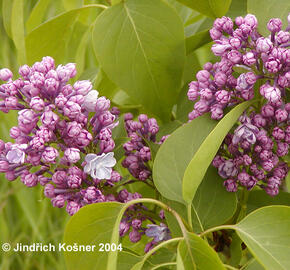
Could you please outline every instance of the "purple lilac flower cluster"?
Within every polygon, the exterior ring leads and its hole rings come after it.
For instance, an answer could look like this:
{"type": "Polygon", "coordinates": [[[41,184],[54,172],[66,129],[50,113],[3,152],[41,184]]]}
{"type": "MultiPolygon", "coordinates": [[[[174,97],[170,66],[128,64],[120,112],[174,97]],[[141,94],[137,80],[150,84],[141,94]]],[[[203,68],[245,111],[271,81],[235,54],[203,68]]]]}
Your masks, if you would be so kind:
{"type": "Polygon", "coordinates": [[[261,113],[257,113],[253,110],[249,110],[249,117],[245,114],[239,118],[239,126],[235,129],[233,133],[229,133],[225,139],[220,149],[218,155],[213,159],[213,164],[218,170],[220,176],[225,179],[224,184],[228,191],[232,192],[236,192],[238,188],[238,184],[245,187],[249,190],[256,186],[263,188],[269,195],[274,196],[278,194],[283,181],[287,175],[289,168],[283,158],[287,156],[289,151],[290,135],[289,117],[290,107],[289,102],[282,111],[278,106],[267,104],[262,107],[261,113]],[[281,110],[285,116],[281,117],[281,110]]]}
{"type": "Polygon", "coordinates": [[[152,173],[149,164],[147,163],[151,161],[151,152],[148,146],[148,142],[158,144],[162,144],[168,136],[163,136],[158,143],[156,139],[156,135],[159,131],[159,127],[156,119],[152,118],[148,118],[148,116],[144,114],[139,115],[138,121],[134,121],[132,113],[127,113],[125,116],[125,128],[130,139],[131,140],[124,144],[125,153],[126,157],[122,163],[123,167],[127,168],[133,177],[143,181],[150,179],[152,173]]]}
{"type": "Polygon", "coordinates": [[[257,31],[257,18],[249,14],[243,18],[237,17],[234,24],[230,18],[224,17],[215,20],[213,27],[209,32],[215,43],[212,47],[213,54],[221,57],[221,61],[214,64],[209,63],[205,64],[204,69],[197,73],[197,81],[191,82],[188,94],[189,99],[193,101],[200,97],[199,101],[195,103],[194,109],[189,115],[189,121],[210,110],[212,119],[220,120],[223,116],[223,109],[243,101],[253,99],[254,94],[260,103],[250,108],[240,117],[238,125],[235,130],[227,135],[217,155],[213,160],[213,164],[218,170],[220,176],[225,179],[224,184],[228,191],[233,192],[238,191],[238,185],[244,186],[249,190],[256,186],[263,188],[269,195],[274,196],[278,194],[283,181],[288,173],[289,167],[284,158],[288,155],[290,138],[289,116],[290,104],[286,103],[290,82],[290,52],[289,47],[290,43],[290,16],[288,16],[288,26],[286,31],[282,31],[282,23],[280,19],[274,18],[268,22],[267,27],[271,34],[267,37],[262,37],[257,31]],[[249,72],[245,72],[235,78],[233,67],[242,67],[249,72]],[[260,87],[256,86],[256,81],[260,80],[260,87]]]}
{"type": "Polygon", "coordinates": [[[0,79],[7,81],[0,86],[0,109],[6,113],[12,110],[18,110],[18,125],[10,129],[10,136],[14,139],[15,143],[0,141],[0,172],[5,173],[6,178],[11,181],[19,177],[24,184],[29,187],[35,186],[39,183],[44,186],[44,195],[50,199],[54,207],[62,208],[66,205],[67,212],[71,215],[75,213],[83,206],[91,203],[115,200],[115,196],[109,193],[109,187],[121,180],[121,176],[111,168],[116,164],[112,151],[115,145],[112,136],[112,129],[116,124],[116,115],[110,112],[110,101],[104,97],[98,97],[98,92],[92,89],[91,81],[76,81],[72,86],[67,82],[76,75],[75,64],[70,63],[64,66],[60,65],[56,68],[54,61],[51,57],[44,57],[41,62],[37,62],[31,67],[24,65],[19,68],[20,79],[12,80],[12,72],[7,69],[0,70],[0,79]],[[93,112],[93,116],[89,119],[89,112],[93,112]],[[86,156],[83,163],[82,156],[86,156]]]}
{"type": "MultiPolygon", "coordinates": [[[[276,18],[271,19],[267,25],[270,34],[268,37],[264,37],[258,33],[257,29],[258,21],[254,15],[249,14],[244,17],[237,17],[234,23],[229,17],[224,17],[216,19],[210,32],[211,37],[215,43],[212,47],[212,52],[217,56],[221,57],[221,61],[214,63],[206,63],[203,70],[200,70],[196,75],[197,81],[193,81],[189,84],[188,99],[195,102],[193,111],[189,113],[189,121],[209,111],[212,118],[218,120],[222,118],[226,107],[232,106],[245,100],[251,100],[255,94],[254,88],[258,80],[263,83],[260,89],[260,94],[270,102],[277,102],[285,92],[284,88],[289,87],[290,81],[289,63],[290,55],[289,44],[290,40],[289,25],[285,31],[282,30],[282,23],[280,19],[276,18]],[[242,68],[247,71],[236,77],[235,73],[236,68],[242,68]]],[[[288,21],[290,26],[290,16],[288,16],[288,21]]]]}

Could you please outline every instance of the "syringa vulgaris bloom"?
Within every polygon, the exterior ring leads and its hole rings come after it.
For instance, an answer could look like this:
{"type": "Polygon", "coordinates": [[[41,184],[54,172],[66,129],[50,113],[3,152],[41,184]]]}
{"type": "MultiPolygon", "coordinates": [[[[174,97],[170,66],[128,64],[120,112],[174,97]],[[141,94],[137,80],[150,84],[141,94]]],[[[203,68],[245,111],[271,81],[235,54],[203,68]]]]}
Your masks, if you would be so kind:
{"type": "Polygon", "coordinates": [[[13,80],[13,73],[7,68],[0,70],[0,79],[5,81],[0,87],[0,110],[5,113],[14,110],[18,111],[18,125],[10,129],[11,138],[16,142],[0,142],[0,171],[6,174],[6,178],[11,181],[15,180],[19,177],[26,186],[31,187],[39,183],[44,186],[44,195],[51,199],[53,206],[61,208],[66,206],[68,212],[71,216],[79,210],[84,205],[96,202],[117,200],[118,193],[111,194],[110,189],[115,183],[121,180],[121,176],[113,169],[116,162],[112,152],[115,146],[111,131],[117,124],[117,114],[110,111],[110,101],[104,97],[99,97],[97,91],[92,89],[92,84],[89,80],[77,81],[72,85],[68,81],[76,75],[75,64],[70,63],[66,65],[56,67],[52,57],[44,57],[41,62],[37,62],[32,66],[25,65],[19,68],[20,78],[13,80]],[[93,117],[88,117],[91,112],[93,117]]]}
{"type": "Polygon", "coordinates": [[[260,100],[259,104],[249,108],[240,118],[226,137],[217,155],[212,163],[217,169],[219,174],[224,180],[224,186],[231,192],[236,192],[239,186],[243,186],[249,190],[259,186],[272,196],[277,195],[282,187],[283,181],[288,174],[289,168],[286,158],[289,152],[289,120],[290,104],[286,102],[290,84],[290,32],[290,24],[283,30],[282,21],[278,18],[270,19],[267,25],[269,36],[262,36],[257,29],[258,21],[254,15],[249,14],[244,17],[237,17],[233,23],[230,18],[224,17],[216,19],[209,33],[214,41],[212,52],[222,59],[218,62],[205,64],[203,69],[196,74],[196,81],[189,83],[188,99],[195,102],[194,109],[189,115],[189,121],[205,113],[210,112],[212,118],[218,120],[223,117],[223,110],[227,107],[232,107],[244,101],[255,98],[260,100]],[[239,74],[235,70],[246,70],[239,74]]]}
{"type": "Polygon", "coordinates": [[[217,56],[221,58],[219,62],[213,63],[206,63],[203,68],[205,68],[196,73],[196,81],[189,83],[188,99],[195,102],[193,111],[188,114],[189,121],[205,113],[210,112],[212,118],[218,120],[222,118],[224,109],[229,106],[231,107],[243,101],[253,99],[259,81],[261,94],[269,103],[274,104],[279,103],[283,95],[285,96],[285,88],[289,88],[290,82],[289,64],[290,54],[289,45],[290,39],[289,26],[284,31],[282,28],[282,23],[280,19],[274,18],[268,22],[267,27],[270,32],[269,36],[263,37],[257,30],[258,21],[254,15],[249,14],[244,17],[237,17],[234,23],[229,17],[224,17],[216,19],[210,32],[213,41],[212,52],[217,56]],[[235,73],[236,68],[242,68],[246,72],[239,74],[235,73]]]}

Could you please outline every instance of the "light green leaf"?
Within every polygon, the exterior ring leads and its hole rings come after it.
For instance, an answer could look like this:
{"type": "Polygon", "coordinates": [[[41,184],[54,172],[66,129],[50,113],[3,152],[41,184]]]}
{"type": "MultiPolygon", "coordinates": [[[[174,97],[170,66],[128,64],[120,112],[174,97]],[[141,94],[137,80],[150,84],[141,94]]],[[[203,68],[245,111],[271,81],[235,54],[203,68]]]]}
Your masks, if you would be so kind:
{"type": "Polygon", "coordinates": [[[290,207],[286,206],[267,206],[259,209],[251,213],[236,225],[234,226],[239,236],[245,243],[258,262],[266,268],[264,269],[273,270],[286,270],[290,269],[290,262],[289,258],[290,250],[290,207]]]}
{"type": "Polygon", "coordinates": [[[182,197],[182,181],[184,173],[190,161],[202,143],[214,128],[218,122],[209,118],[211,117],[207,114],[193,120],[193,121],[182,126],[172,133],[166,141],[161,146],[156,156],[153,168],[153,177],[155,185],[160,193],[166,198],[177,202],[185,203],[182,197]]]}
{"type": "Polygon", "coordinates": [[[119,224],[124,211],[127,205],[113,202],[111,203],[102,203],[92,204],[82,208],[72,217],[66,227],[64,238],[64,242],[67,245],[72,245],[76,243],[79,245],[96,245],[96,248],[94,252],[66,252],[64,253],[67,265],[69,270],[80,269],[99,269],[97,270],[106,269],[117,269],[115,268],[118,252],[99,252],[99,243],[114,243],[118,246],[119,238],[119,224]]]}
{"type": "Polygon", "coordinates": [[[258,263],[255,259],[251,259],[246,265],[247,266],[242,266],[244,267],[240,269],[244,270],[265,270],[265,268],[261,266],[262,265],[258,263]]]}
{"type": "Polygon", "coordinates": [[[245,16],[247,13],[247,0],[232,0],[231,5],[226,15],[227,16],[233,19],[234,19],[239,16],[245,16]]]}
{"type": "Polygon", "coordinates": [[[223,185],[223,179],[217,174],[217,169],[211,166],[208,170],[200,186],[199,186],[192,203],[193,212],[192,217],[193,227],[193,231],[197,233],[218,225],[222,224],[232,217],[236,210],[237,202],[235,193],[231,193],[227,191],[223,185]]]}
{"type": "Polygon", "coordinates": [[[11,15],[13,3],[13,1],[9,0],[3,0],[2,3],[2,17],[4,28],[6,32],[9,37],[12,37],[11,30],[11,15]]]}
{"type": "Polygon", "coordinates": [[[261,34],[267,36],[271,33],[267,29],[267,24],[270,18],[280,18],[283,22],[283,28],[287,28],[287,17],[289,13],[290,7],[290,2],[286,0],[248,0],[247,5],[248,13],[253,14],[257,17],[258,21],[258,29],[261,34]]]}
{"type": "Polygon", "coordinates": [[[95,51],[97,57],[107,76],[131,97],[150,111],[164,120],[169,120],[171,109],[174,103],[180,88],[185,59],[184,29],[181,20],[173,9],[161,0],[129,0],[118,4],[108,9],[99,16],[96,21],[93,38],[95,51]]]}
{"type": "Polygon", "coordinates": [[[31,32],[30,32],[26,38],[26,52],[29,65],[36,61],[39,61],[42,57],[47,55],[51,56],[55,58],[56,62],[60,62],[63,58],[65,54],[66,50],[66,45],[73,26],[75,21],[80,13],[84,12],[90,9],[94,9],[101,8],[97,5],[92,5],[81,8],[72,10],[64,13],[42,24],[31,32]]]}
{"type": "Polygon", "coordinates": [[[64,8],[68,11],[68,10],[77,9],[75,8],[80,8],[83,4],[84,0],[62,0],[64,8]]]}
{"type": "Polygon", "coordinates": [[[201,270],[206,269],[221,270],[225,270],[223,265],[216,252],[201,238],[195,234],[191,233],[188,233],[188,237],[189,241],[181,240],[178,246],[177,257],[177,270],[183,270],[194,269],[201,270]],[[193,256],[194,263],[189,255],[189,250],[193,256]]]}
{"type": "Polygon", "coordinates": [[[24,27],[23,10],[24,4],[23,0],[14,0],[13,3],[11,17],[11,28],[12,38],[14,42],[16,49],[17,49],[18,61],[21,64],[26,64],[25,39],[24,27]]]}
{"type": "Polygon", "coordinates": [[[231,0],[176,0],[179,2],[195,10],[196,10],[205,15],[213,18],[220,17],[226,14],[230,6],[231,2],[231,0]]]}
{"type": "MultiPolygon", "coordinates": [[[[207,170],[218,150],[224,138],[230,130],[244,110],[248,108],[254,101],[248,101],[238,105],[228,113],[220,120],[216,126],[204,140],[199,146],[197,150],[185,171],[182,183],[183,189],[183,198],[187,203],[191,203],[194,196],[198,187],[202,180],[207,170]]],[[[199,129],[198,132],[202,132],[199,129]]]]}
{"type": "Polygon", "coordinates": [[[26,29],[28,33],[32,31],[35,28],[42,23],[44,17],[47,11],[47,9],[51,1],[52,0],[39,0],[35,5],[27,21],[26,22],[26,29]]]}
{"type": "Polygon", "coordinates": [[[191,53],[200,47],[212,41],[212,40],[209,34],[209,30],[206,30],[199,32],[191,36],[186,38],[186,51],[187,55],[191,53]]]}
{"type": "Polygon", "coordinates": [[[94,85],[95,88],[99,91],[100,95],[103,95],[110,99],[112,99],[117,91],[118,91],[118,87],[110,80],[102,68],[101,68],[96,79],[96,81],[94,85]]]}

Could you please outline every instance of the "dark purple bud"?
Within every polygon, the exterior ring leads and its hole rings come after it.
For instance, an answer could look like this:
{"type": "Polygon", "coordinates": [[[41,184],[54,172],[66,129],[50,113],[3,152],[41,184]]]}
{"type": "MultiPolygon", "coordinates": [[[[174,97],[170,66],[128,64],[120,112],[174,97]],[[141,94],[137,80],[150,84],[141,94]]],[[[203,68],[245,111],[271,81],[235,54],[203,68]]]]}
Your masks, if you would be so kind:
{"type": "Polygon", "coordinates": [[[226,188],[228,192],[236,192],[238,188],[238,186],[235,180],[231,179],[226,179],[228,180],[225,180],[223,184],[226,188]]]}

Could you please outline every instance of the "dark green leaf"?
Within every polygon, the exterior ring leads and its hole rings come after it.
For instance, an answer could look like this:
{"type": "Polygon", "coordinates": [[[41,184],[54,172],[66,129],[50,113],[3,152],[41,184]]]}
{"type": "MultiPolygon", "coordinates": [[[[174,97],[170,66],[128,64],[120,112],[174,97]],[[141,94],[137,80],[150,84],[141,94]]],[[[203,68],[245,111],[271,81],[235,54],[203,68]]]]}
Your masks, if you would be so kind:
{"type": "Polygon", "coordinates": [[[95,51],[98,59],[102,67],[110,79],[114,82],[131,97],[146,108],[164,120],[169,120],[170,116],[170,112],[178,93],[180,87],[185,58],[184,31],[182,23],[174,10],[161,0],[129,0],[113,6],[101,14],[96,21],[93,38],[95,51]]]}

